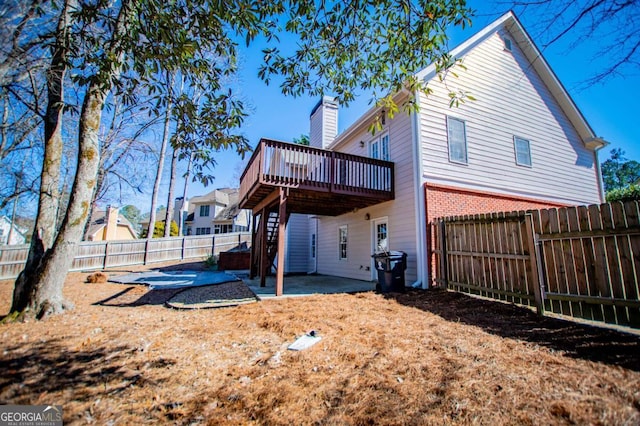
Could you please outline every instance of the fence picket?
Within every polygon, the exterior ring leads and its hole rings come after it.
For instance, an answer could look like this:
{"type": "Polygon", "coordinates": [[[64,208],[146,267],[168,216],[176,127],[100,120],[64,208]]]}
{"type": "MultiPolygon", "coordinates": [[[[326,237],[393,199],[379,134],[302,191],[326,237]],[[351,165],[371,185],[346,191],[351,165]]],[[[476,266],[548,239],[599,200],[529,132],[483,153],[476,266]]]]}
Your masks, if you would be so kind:
{"type": "MultiPolygon", "coordinates": [[[[567,239],[561,239],[563,263],[565,271],[566,283],[565,281],[566,294],[579,294],[577,280],[575,254],[571,240],[567,239]]],[[[569,213],[567,208],[560,208],[558,211],[559,223],[561,232],[570,232],[571,228],[569,222],[569,213]]],[[[569,306],[571,311],[571,315],[574,316],[583,317],[582,307],[580,302],[569,302],[569,306]]]]}
{"type": "MultiPolygon", "coordinates": [[[[640,290],[639,286],[640,274],[640,235],[629,235],[629,245],[631,249],[631,258],[632,272],[625,277],[625,285],[627,290],[626,297],[630,299],[640,300],[640,290]]],[[[629,201],[624,203],[624,209],[628,228],[636,229],[640,228],[640,217],[638,201],[629,201]]],[[[631,324],[640,324],[640,308],[629,310],[629,319],[631,324]]]]}
{"type": "Polygon", "coordinates": [[[440,238],[448,243],[451,250],[444,254],[440,264],[447,264],[449,271],[440,271],[447,276],[436,279],[442,283],[451,278],[451,289],[527,305],[536,305],[539,312],[547,310],[564,315],[640,328],[640,290],[638,282],[640,274],[640,206],[635,202],[620,203],[514,212],[501,212],[445,218],[446,226],[440,238]]]}
{"type": "MultiPolygon", "coordinates": [[[[582,239],[574,239],[570,241],[573,257],[573,262],[575,278],[575,292],[579,295],[588,295],[587,272],[587,268],[585,263],[584,248],[582,243],[582,239]]],[[[579,213],[577,207],[571,207],[567,209],[568,224],[570,232],[580,232],[580,226],[579,213]]],[[[586,304],[581,302],[578,302],[582,318],[593,319],[592,308],[586,304]]]]}
{"type": "MultiPolygon", "coordinates": [[[[126,266],[171,260],[205,258],[212,253],[218,254],[222,251],[228,250],[238,245],[238,241],[250,243],[251,233],[233,233],[231,234],[223,234],[226,238],[216,242],[214,247],[211,235],[202,236],[174,237],[166,239],[82,242],[78,244],[76,254],[70,271],[99,270],[108,267],[126,266]]],[[[9,279],[16,278],[24,266],[29,248],[29,244],[19,246],[0,246],[0,279],[9,279]]]]}
{"type": "MultiPolygon", "coordinates": [[[[610,296],[614,298],[623,298],[622,284],[623,282],[621,275],[620,261],[616,238],[615,236],[609,236],[604,238],[605,244],[607,262],[602,266],[608,271],[609,279],[609,286],[608,291],[610,296]]],[[[616,229],[614,222],[612,208],[612,204],[601,204],[600,209],[602,219],[603,227],[607,231],[616,229]]],[[[626,320],[626,313],[624,307],[613,306],[612,310],[615,317],[614,323],[619,323],[626,320]]]]}

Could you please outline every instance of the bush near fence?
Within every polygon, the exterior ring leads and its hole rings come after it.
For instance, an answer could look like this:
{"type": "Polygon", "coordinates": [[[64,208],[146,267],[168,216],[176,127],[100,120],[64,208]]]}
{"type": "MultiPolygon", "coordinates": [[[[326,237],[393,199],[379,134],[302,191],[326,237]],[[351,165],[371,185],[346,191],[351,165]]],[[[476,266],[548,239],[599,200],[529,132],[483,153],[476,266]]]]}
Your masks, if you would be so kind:
{"type": "MultiPolygon", "coordinates": [[[[84,242],[80,242],[70,271],[98,270],[113,267],[155,263],[176,260],[197,259],[202,260],[211,255],[217,255],[221,252],[229,250],[243,243],[251,244],[251,233],[231,233],[223,234],[132,240],[84,242]]],[[[17,277],[24,267],[28,253],[29,245],[19,245],[11,246],[0,246],[0,279],[12,279],[17,277]]]]}
{"type": "Polygon", "coordinates": [[[450,289],[537,307],[540,314],[547,312],[632,327],[640,329],[640,289],[638,284],[640,275],[640,212],[638,201],[627,201],[585,206],[449,217],[438,219],[431,223],[431,230],[433,246],[432,271],[436,284],[450,289]]]}

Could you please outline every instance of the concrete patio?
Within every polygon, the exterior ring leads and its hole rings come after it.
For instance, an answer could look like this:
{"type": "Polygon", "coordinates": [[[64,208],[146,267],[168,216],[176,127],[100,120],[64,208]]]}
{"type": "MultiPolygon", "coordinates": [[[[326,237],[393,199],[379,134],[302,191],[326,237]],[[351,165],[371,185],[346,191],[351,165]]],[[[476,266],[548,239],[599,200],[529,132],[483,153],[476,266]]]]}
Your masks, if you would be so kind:
{"type": "MultiPolygon", "coordinates": [[[[292,275],[284,277],[283,297],[294,297],[307,296],[315,294],[347,293],[375,291],[376,283],[369,281],[364,281],[332,276],[322,275],[292,275]]],[[[270,276],[266,278],[266,287],[260,287],[260,279],[258,276],[251,281],[248,277],[248,273],[244,274],[240,271],[228,271],[240,277],[260,299],[271,298],[275,298],[275,276],[270,276]]]]}

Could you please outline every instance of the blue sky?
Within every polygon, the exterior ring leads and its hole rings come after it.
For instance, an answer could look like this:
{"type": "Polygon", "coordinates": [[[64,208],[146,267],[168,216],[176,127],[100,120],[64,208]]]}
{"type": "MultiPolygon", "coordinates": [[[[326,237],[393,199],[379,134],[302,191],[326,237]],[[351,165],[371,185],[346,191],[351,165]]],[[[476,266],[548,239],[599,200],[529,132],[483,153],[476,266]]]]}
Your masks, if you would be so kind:
{"type": "MultiPolygon", "coordinates": [[[[581,89],[582,83],[594,75],[597,64],[592,58],[597,49],[597,40],[586,39],[577,47],[569,47],[568,41],[555,44],[543,51],[543,55],[596,133],[612,144],[599,153],[601,160],[608,158],[611,148],[622,148],[626,153],[627,158],[640,161],[640,133],[638,101],[640,97],[640,75],[611,78],[600,84],[581,89]]],[[[298,98],[286,97],[281,94],[277,84],[265,85],[257,76],[259,66],[262,60],[261,45],[241,49],[241,69],[237,85],[245,102],[252,106],[242,131],[254,147],[261,137],[287,141],[309,132],[309,115],[318,98],[302,97],[298,98]]],[[[472,27],[464,31],[452,31],[450,47],[455,47],[497,18],[507,9],[504,3],[470,1],[471,6],[478,11],[472,27]]],[[[214,172],[216,180],[207,188],[195,183],[190,184],[189,197],[200,195],[218,187],[235,185],[233,177],[241,160],[234,152],[219,153],[217,166],[214,172]]],[[[339,112],[339,130],[344,130],[369,108],[369,97],[363,96],[346,108],[341,108],[339,112]]],[[[535,15],[530,11],[525,15],[518,16],[536,44],[540,47],[541,43],[535,32],[535,15]]],[[[598,59],[606,62],[607,57],[598,59]]]]}

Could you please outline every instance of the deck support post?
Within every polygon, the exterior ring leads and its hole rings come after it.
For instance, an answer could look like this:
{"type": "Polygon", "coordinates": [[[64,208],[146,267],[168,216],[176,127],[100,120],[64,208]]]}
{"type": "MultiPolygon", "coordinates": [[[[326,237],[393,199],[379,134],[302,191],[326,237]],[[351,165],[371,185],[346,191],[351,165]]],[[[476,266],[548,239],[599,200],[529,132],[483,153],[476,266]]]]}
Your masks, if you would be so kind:
{"type": "Polygon", "coordinates": [[[260,217],[260,260],[260,287],[266,287],[266,281],[267,267],[270,267],[269,263],[267,259],[267,231],[268,211],[266,207],[264,207],[261,212],[260,217]]]}
{"type": "Polygon", "coordinates": [[[287,206],[288,190],[281,187],[280,190],[279,211],[278,238],[278,245],[277,252],[278,256],[277,263],[277,270],[275,296],[282,296],[283,292],[284,270],[285,246],[285,233],[287,218],[287,206]]]}
{"type": "Polygon", "coordinates": [[[255,278],[257,272],[254,267],[258,254],[259,247],[256,246],[258,241],[257,234],[258,231],[256,221],[258,215],[252,212],[251,236],[250,259],[250,267],[249,278],[251,279],[255,278]]]}

